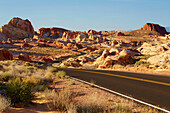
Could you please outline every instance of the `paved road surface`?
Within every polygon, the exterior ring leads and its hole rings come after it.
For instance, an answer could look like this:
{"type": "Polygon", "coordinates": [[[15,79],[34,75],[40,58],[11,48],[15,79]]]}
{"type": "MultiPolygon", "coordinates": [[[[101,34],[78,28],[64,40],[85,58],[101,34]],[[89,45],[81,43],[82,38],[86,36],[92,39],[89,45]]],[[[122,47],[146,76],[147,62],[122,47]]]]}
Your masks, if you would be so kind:
{"type": "Polygon", "coordinates": [[[93,70],[70,69],[66,68],[62,69],[60,67],[59,70],[63,70],[70,76],[84,80],[89,82],[93,81],[98,85],[118,92],[135,98],[143,101],[157,106],[158,105],[163,108],[170,110],[170,76],[158,75],[154,75],[144,74],[125,72],[113,71],[93,70]]]}

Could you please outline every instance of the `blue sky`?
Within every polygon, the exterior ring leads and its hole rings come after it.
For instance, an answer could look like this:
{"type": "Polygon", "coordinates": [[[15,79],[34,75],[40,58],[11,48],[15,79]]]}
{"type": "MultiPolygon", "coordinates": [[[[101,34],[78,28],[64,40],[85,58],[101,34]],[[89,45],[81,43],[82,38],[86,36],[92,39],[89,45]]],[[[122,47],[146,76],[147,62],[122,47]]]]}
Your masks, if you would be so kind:
{"type": "Polygon", "coordinates": [[[13,17],[20,17],[24,19],[28,18],[32,23],[35,29],[36,30],[42,27],[59,27],[66,28],[72,30],[77,30],[86,31],[90,29],[99,30],[124,30],[137,29],[143,26],[146,22],[150,22],[157,23],[163,26],[170,26],[170,0],[0,0],[0,26],[7,23],[13,17]]]}

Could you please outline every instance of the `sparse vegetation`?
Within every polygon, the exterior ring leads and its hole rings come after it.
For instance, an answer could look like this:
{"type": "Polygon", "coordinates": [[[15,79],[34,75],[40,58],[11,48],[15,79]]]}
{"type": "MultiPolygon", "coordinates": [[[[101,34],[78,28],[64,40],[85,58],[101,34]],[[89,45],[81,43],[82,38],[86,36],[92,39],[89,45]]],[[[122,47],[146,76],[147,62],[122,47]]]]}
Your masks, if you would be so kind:
{"type": "MultiPolygon", "coordinates": [[[[49,90],[45,90],[44,93],[46,101],[47,100],[51,100],[52,102],[48,104],[47,105],[50,110],[57,110],[65,112],[70,110],[70,106],[71,106],[73,107],[73,103],[72,99],[76,96],[74,95],[68,90],[62,90],[58,92],[53,91],[49,90]]],[[[75,108],[75,105],[74,107],[75,108]]]]}
{"type": "Polygon", "coordinates": [[[56,74],[57,78],[64,79],[66,77],[66,73],[63,71],[58,71],[56,74]]]}
{"type": "Polygon", "coordinates": [[[9,82],[6,87],[6,92],[8,97],[9,96],[11,99],[12,103],[15,103],[13,104],[17,103],[21,104],[28,105],[31,101],[32,100],[34,99],[33,88],[34,88],[32,84],[28,82],[22,81],[22,79],[18,77],[14,79],[9,81],[9,82]]]}
{"type": "MultiPolygon", "coordinates": [[[[6,99],[7,98],[1,96],[2,101],[4,99],[3,104],[0,103],[0,106],[3,105],[1,108],[3,111],[7,109],[9,105],[14,105],[15,103],[24,105],[28,105],[33,99],[36,99],[36,93],[40,93],[40,95],[45,95],[43,96],[42,96],[41,100],[47,100],[48,102],[47,107],[51,110],[55,110],[63,112],[78,113],[90,113],[94,112],[112,113],[117,112],[126,113],[135,111],[131,108],[135,106],[131,104],[125,104],[124,106],[124,102],[120,100],[118,101],[113,100],[111,101],[107,101],[108,97],[97,93],[91,94],[85,97],[83,97],[83,102],[82,100],[80,101],[76,100],[76,99],[81,97],[78,92],[75,92],[69,89],[55,89],[55,86],[59,83],[63,83],[57,81],[65,81],[68,85],[69,87],[77,87],[85,89],[89,91],[94,86],[95,82],[91,80],[91,85],[79,84],[74,80],[69,79],[67,78],[69,78],[65,72],[56,70],[56,68],[45,66],[47,67],[36,66],[36,64],[31,63],[27,63],[19,61],[4,61],[0,63],[4,65],[2,69],[0,72],[0,90],[3,90],[5,95],[11,99],[6,99]],[[53,76],[48,76],[47,72],[53,74],[53,76]],[[9,69],[12,72],[7,73],[9,69]],[[1,75],[6,75],[5,78],[1,75]],[[14,77],[13,73],[14,71],[15,75],[14,77]],[[109,106],[106,106],[106,102],[107,104],[109,106]],[[7,74],[8,75],[10,75],[8,78],[7,74]],[[68,80],[65,80],[66,77],[68,80]],[[53,86],[50,85],[55,85],[53,86]]],[[[142,106],[142,109],[136,111],[153,111],[153,109],[149,108],[143,108],[142,106]]]]}
{"type": "Polygon", "coordinates": [[[0,112],[5,112],[11,104],[10,99],[5,98],[4,96],[0,95],[0,112]]]}
{"type": "Polygon", "coordinates": [[[73,80],[71,80],[70,83],[70,85],[75,85],[75,81],[73,80]]]}
{"type": "Polygon", "coordinates": [[[137,61],[135,64],[135,66],[139,67],[142,66],[148,68],[149,68],[149,63],[145,61],[137,61]]]}

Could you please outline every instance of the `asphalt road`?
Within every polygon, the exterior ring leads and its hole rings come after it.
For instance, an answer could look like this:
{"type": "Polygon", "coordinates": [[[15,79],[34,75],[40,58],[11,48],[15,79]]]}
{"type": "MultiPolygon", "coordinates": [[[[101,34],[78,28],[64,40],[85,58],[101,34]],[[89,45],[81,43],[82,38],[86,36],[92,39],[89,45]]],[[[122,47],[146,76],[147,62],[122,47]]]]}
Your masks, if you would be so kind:
{"type": "Polygon", "coordinates": [[[63,70],[70,76],[83,80],[90,82],[92,81],[96,84],[98,85],[112,90],[135,98],[154,105],[159,106],[168,110],[170,110],[170,76],[158,75],[154,75],[144,74],[125,72],[113,71],[93,70],[70,69],[64,68],[66,69],[61,69],[61,68],[58,70],[63,70]]]}

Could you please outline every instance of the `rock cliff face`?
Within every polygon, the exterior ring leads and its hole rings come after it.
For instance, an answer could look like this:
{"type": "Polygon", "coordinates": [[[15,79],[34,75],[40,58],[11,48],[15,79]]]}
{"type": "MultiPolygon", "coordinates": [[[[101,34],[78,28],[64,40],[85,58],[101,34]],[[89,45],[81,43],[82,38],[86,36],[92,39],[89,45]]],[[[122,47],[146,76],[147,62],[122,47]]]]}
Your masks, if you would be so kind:
{"type": "Polygon", "coordinates": [[[29,37],[32,37],[34,34],[34,29],[31,23],[28,19],[24,20],[20,19],[22,18],[15,17],[11,19],[8,24],[5,25],[0,28],[0,32],[2,33],[9,38],[16,37],[14,38],[21,39],[29,37]]]}
{"type": "Polygon", "coordinates": [[[140,29],[143,30],[156,31],[157,32],[161,35],[163,35],[168,34],[165,28],[157,24],[149,23],[147,23],[140,29]]]}
{"type": "Polygon", "coordinates": [[[42,36],[47,37],[60,37],[64,32],[68,31],[70,31],[62,28],[57,28],[51,27],[53,28],[41,28],[36,32],[42,36]]]}

